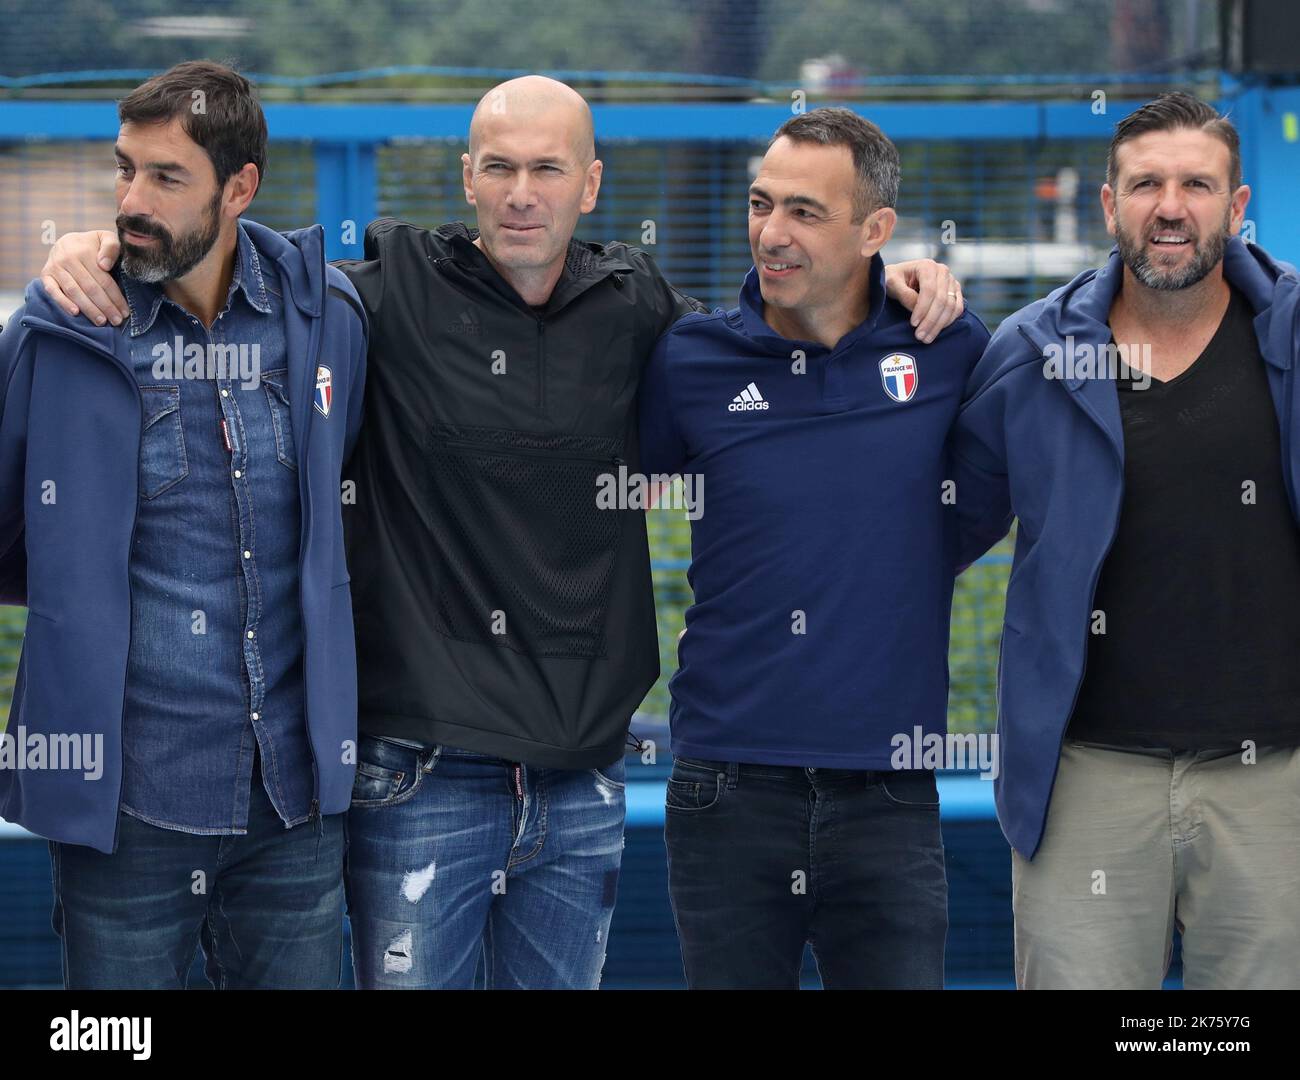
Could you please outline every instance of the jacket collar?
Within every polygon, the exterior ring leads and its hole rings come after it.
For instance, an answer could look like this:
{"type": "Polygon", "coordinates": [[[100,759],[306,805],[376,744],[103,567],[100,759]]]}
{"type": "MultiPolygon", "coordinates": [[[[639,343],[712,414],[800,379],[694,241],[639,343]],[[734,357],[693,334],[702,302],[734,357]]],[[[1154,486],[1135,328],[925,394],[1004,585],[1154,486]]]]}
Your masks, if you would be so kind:
{"type": "MultiPolygon", "coordinates": [[[[783,338],[763,318],[764,304],[756,267],[750,266],[741,288],[738,308],[743,332],[759,346],[770,352],[788,353],[792,345],[809,350],[831,351],[824,344],[783,338]]],[[[834,351],[850,348],[871,336],[884,308],[886,289],[883,257],[878,253],[872,256],[869,272],[869,308],[863,321],[839,340],[834,351]]]]}
{"type": "MultiPolygon", "coordinates": [[[[545,313],[553,313],[605,278],[614,275],[617,283],[623,273],[632,273],[636,269],[625,261],[607,253],[601,245],[571,238],[566,251],[564,270],[544,308],[545,313]]],[[[444,224],[432,231],[432,256],[439,261],[450,261],[460,270],[490,284],[519,307],[531,311],[512,286],[507,282],[473,241],[481,234],[460,220],[444,224]]]]}

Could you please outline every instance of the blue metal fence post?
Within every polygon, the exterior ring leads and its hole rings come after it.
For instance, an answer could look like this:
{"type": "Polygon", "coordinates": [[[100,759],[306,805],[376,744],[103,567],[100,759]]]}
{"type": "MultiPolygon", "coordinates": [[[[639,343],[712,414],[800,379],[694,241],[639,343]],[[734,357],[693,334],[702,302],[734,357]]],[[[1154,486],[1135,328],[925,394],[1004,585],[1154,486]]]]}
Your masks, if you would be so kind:
{"type": "Polygon", "coordinates": [[[327,259],[362,258],[365,226],[376,216],[377,198],[377,151],[374,142],[317,142],[313,147],[316,171],[317,217],[325,229],[327,259]]]}
{"type": "Polygon", "coordinates": [[[1254,222],[1256,241],[1273,256],[1294,263],[1300,263],[1300,216],[1295,213],[1296,176],[1300,173],[1300,87],[1251,85],[1223,103],[1231,106],[1230,117],[1239,128],[1244,182],[1252,188],[1252,196],[1246,212],[1247,219],[1254,222]]]}

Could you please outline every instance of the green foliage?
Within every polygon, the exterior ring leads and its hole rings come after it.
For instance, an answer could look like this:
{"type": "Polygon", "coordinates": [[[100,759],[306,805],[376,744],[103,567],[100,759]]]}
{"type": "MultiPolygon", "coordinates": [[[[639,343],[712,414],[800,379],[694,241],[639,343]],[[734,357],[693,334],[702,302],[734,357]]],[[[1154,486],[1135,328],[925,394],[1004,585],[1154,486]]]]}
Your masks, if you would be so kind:
{"type": "Polygon", "coordinates": [[[1067,71],[1104,71],[1109,63],[1108,30],[1114,4],[1107,2],[1082,5],[1064,0],[1014,0],[993,5],[952,0],[910,0],[905,4],[864,3],[860,0],[800,0],[797,16],[778,20],[759,74],[762,78],[787,81],[797,79],[802,60],[838,53],[857,72],[868,75],[1019,73],[1067,71]],[[1002,32],[1014,26],[1016,33],[1002,32]]]}
{"type": "Polygon", "coordinates": [[[0,733],[6,729],[16,670],[26,622],[26,609],[10,607],[0,607],[0,711],[5,717],[5,723],[0,725],[0,733]]]}
{"type": "MultiPolygon", "coordinates": [[[[181,60],[203,57],[234,62],[245,72],[297,76],[414,65],[533,71],[678,72],[736,75],[798,85],[805,61],[839,54],[856,73],[872,75],[1099,73],[1133,61],[1116,54],[1114,24],[1121,17],[1130,49],[1150,71],[1178,67],[1178,52],[1212,55],[1217,33],[1215,0],[1127,0],[1121,10],[1117,0],[999,0],[798,0],[660,0],[651,6],[640,0],[491,0],[226,0],[62,0],[55,12],[42,0],[6,0],[4,36],[0,36],[0,74],[16,75],[40,71],[163,69],[181,60]],[[1131,23],[1147,34],[1135,50],[1131,23]],[[1195,41],[1189,44],[1189,12],[1195,12],[1195,41]]],[[[427,86],[440,80],[418,77],[427,86]]]]}

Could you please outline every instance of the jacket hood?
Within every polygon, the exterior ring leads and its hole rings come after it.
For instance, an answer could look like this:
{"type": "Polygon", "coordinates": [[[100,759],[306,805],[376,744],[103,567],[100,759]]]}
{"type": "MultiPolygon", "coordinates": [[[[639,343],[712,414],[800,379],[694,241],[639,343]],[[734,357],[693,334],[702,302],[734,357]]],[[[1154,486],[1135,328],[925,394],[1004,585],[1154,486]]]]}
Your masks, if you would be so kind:
{"type": "MultiPolygon", "coordinates": [[[[1264,359],[1282,368],[1291,367],[1293,350],[1289,342],[1300,285],[1293,268],[1274,260],[1263,249],[1232,236],[1225,248],[1223,268],[1226,281],[1240,290],[1256,314],[1254,324],[1261,343],[1269,343],[1264,359]]],[[[1036,314],[1020,323],[1025,333],[1038,345],[1071,337],[1085,341],[1104,342],[1111,338],[1108,323],[1110,308],[1123,280],[1123,263],[1116,246],[1103,268],[1083,272],[1067,284],[1047,296],[1036,314]]]]}
{"type": "Polygon", "coordinates": [[[324,228],[320,224],[281,233],[248,219],[242,219],[242,223],[259,251],[274,261],[296,306],[307,316],[315,318],[321,315],[325,290],[326,267],[324,248],[324,228]]]}
{"type": "MultiPolygon", "coordinates": [[[[783,338],[764,320],[764,302],[756,268],[752,265],[747,272],[741,288],[738,307],[727,313],[728,323],[768,353],[782,355],[788,354],[792,343],[813,350],[825,350],[825,346],[819,343],[783,338]]],[[[837,350],[851,347],[855,342],[872,334],[885,307],[886,293],[884,261],[880,253],[872,255],[869,271],[869,306],[866,316],[860,324],[843,336],[836,346],[837,350]]]]}

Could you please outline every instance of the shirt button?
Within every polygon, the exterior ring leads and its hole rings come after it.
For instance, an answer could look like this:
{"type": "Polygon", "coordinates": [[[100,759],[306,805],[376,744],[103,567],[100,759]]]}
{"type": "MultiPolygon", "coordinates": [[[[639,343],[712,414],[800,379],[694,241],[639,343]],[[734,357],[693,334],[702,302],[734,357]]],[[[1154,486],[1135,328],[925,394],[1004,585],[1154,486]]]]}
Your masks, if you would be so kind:
{"type": "Polygon", "coordinates": [[[221,389],[221,397],[228,397],[230,392],[226,389],[221,389]]]}
{"type": "Polygon", "coordinates": [[[259,719],[261,715],[257,712],[251,712],[251,719],[255,721],[259,719]]]}
{"type": "Polygon", "coordinates": [[[243,553],[243,559],[251,559],[251,551],[245,550],[243,553]]]}
{"type": "Polygon", "coordinates": [[[247,637],[251,640],[254,636],[254,632],[253,630],[249,630],[248,632],[247,630],[247,637]]]}
{"type": "Polygon", "coordinates": [[[239,479],[242,475],[241,470],[234,470],[234,477],[239,479]]]}

